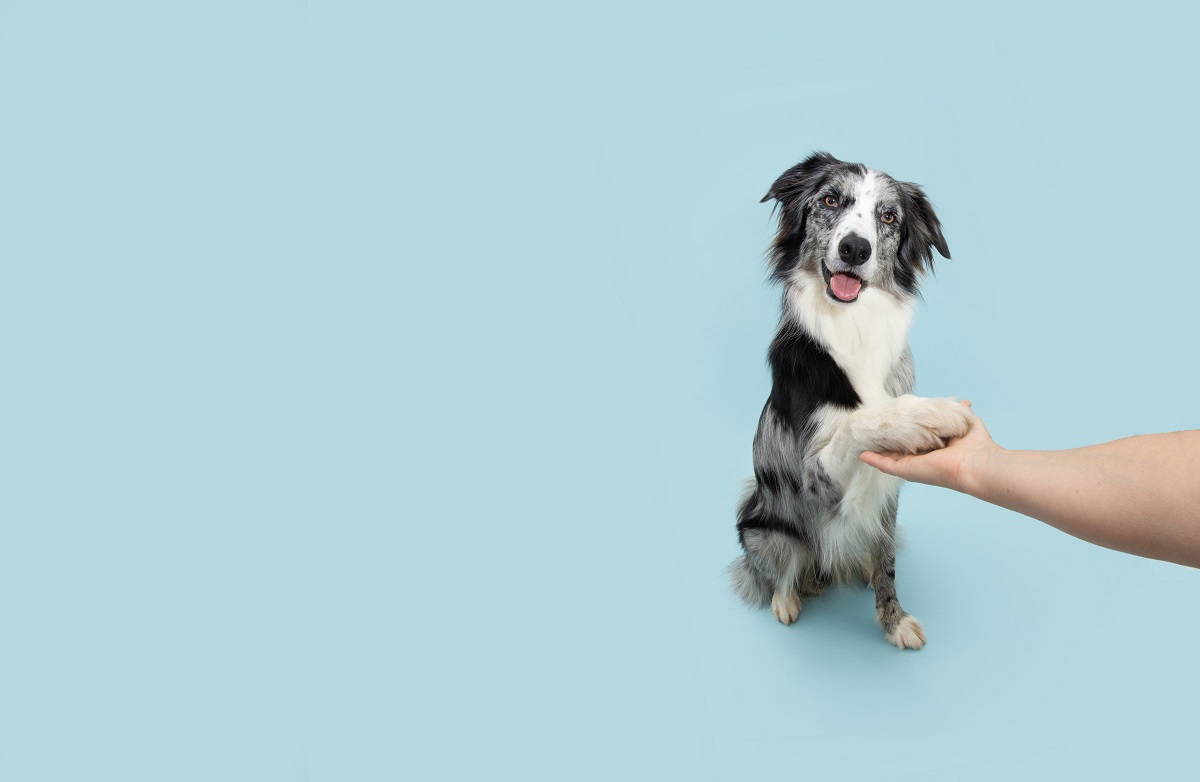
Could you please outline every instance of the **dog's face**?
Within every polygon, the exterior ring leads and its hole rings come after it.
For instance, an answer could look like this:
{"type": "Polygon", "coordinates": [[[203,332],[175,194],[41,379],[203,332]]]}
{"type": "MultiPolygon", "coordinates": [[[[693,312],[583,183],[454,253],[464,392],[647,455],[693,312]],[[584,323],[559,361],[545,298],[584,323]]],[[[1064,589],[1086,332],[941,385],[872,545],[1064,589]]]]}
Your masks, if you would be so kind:
{"type": "Polygon", "coordinates": [[[896,181],[887,175],[858,164],[846,163],[818,152],[780,176],[763,200],[776,199],[780,210],[780,223],[771,254],[774,275],[785,283],[823,285],[828,299],[843,305],[855,304],[862,292],[873,287],[897,295],[916,296],[919,275],[932,266],[932,247],[944,257],[950,257],[939,221],[919,185],[896,181]]]}

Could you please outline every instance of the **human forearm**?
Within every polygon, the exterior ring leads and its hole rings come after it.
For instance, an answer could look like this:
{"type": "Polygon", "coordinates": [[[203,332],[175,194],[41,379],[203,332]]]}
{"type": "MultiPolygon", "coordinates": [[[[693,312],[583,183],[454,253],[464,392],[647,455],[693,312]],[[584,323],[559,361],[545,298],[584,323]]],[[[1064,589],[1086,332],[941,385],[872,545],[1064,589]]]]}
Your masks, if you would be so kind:
{"type": "Polygon", "coordinates": [[[1070,534],[1109,548],[1200,567],[1200,431],[1134,437],[1094,446],[1066,451],[1009,451],[994,445],[964,465],[961,481],[955,488],[984,500],[1042,520],[1070,534]]]}

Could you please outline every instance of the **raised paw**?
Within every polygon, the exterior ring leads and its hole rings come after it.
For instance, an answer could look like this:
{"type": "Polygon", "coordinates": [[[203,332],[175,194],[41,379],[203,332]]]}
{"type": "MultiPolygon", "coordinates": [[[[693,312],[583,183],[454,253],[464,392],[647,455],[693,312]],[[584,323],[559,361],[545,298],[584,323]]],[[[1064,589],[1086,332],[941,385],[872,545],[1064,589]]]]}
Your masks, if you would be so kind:
{"type": "Polygon", "coordinates": [[[771,599],[772,610],[775,616],[781,623],[788,625],[796,621],[801,611],[801,602],[798,593],[793,590],[786,592],[776,591],[771,599]]]}
{"type": "Polygon", "coordinates": [[[968,408],[952,398],[925,398],[926,417],[922,422],[925,427],[944,440],[949,440],[964,436],[970,427],[971,415],[968,408]]]}
{"type": "Polygon", "coordinates": [[[911,649],[916,650],[921,648],[925,645],[926,639],[923,629],[919,621],[913,616],[905,614],[891,631],[885,632],[885,640],[901,649],[911,649]]]}
{"type": "Polygon", "coordinates": [[[892,418],[885,422],[881,433],[886,441],[886,450],[909,453],[923,453],[943,447],[947,441],[965,435],[969,429],[971,418],[968,408],[949,398],[926,398],[907,395],[896,398],[892,418]]]}

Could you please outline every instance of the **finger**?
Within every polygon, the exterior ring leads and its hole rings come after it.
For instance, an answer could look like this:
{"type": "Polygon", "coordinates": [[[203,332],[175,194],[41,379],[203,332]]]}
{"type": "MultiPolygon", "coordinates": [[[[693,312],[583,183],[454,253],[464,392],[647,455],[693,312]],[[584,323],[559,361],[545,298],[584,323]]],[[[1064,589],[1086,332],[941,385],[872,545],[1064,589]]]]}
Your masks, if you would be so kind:
{"type": "Polygon", "coordinates": [[[972,404],[970,400],[965,400],[965,399],[961,401],[961,404],[970,409],[972,408],[972,404]]]}

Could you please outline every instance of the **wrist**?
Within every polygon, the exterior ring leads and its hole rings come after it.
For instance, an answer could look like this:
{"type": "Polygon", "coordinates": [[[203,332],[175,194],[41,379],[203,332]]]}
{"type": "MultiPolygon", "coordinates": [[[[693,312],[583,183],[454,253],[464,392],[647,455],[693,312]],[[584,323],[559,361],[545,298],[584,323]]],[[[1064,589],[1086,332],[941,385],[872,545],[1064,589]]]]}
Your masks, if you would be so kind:
{"type": "Polygon", "coordinates": [[[989,479],[996,471],[1007,452],[994,442],[988,441],[969,451],[961,462],[956,484],[952,488],[980,499],[986,493],[989,479]]]}

